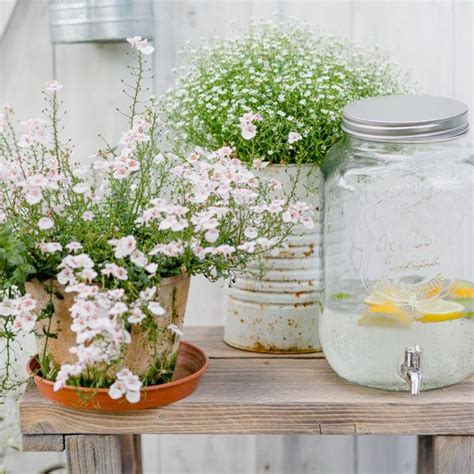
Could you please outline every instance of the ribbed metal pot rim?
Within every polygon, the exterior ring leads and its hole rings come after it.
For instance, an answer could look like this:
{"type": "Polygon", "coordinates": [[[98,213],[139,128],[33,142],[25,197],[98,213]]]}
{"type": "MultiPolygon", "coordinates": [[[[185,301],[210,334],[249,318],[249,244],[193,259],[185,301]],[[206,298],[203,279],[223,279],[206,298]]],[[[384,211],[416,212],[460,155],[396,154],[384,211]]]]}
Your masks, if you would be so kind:
{"type": "Polygon", "coordinates": [[[469,131],[468,110],[466,105],[460,101],[449,98],[425,95],[406,95],[404,96],[383,96],[364,99],[350,103],[343,109],[343,131],[353,137],[370,141],[397,143],[415,143],[443,141],[461,137],[469,131]]]}

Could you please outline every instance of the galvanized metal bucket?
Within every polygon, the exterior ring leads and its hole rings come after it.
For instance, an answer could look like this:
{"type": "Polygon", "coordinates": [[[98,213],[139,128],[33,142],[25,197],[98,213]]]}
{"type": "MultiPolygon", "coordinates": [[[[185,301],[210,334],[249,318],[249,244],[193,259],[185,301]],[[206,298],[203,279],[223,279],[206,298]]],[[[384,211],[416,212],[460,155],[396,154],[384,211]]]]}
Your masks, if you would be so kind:
{"type": "Polygon", "coordinates": [[[294,166],[274,165],[265,169],[264,173],[282,182],[285,190],[293,189],[297,198],[311,204],[315,210],[315,227],[311,231],[299,225],[288,239],[288,247],[280,250],[276,255],[266,255],[260,264],[249,265],[249,270],[257,270],[259,265],[263,266],[262,279],[248,274],[240,274],[229,291],[224,338],[226,343],[237,348],[251,351],[277,353],[296,353],[320,351],[319,332],[320,297],[322,286],[322,210],[323,177],[319,169],[313,165],[294,166]]]}
{"type": "Polygon", "coordinates": [[[153,0],[49,0],[49,15],[51,40],[52,44],[63,43],[121,41],[128,37],[141,36],[152,40],[154,31],[153,10],[153,0]]]}

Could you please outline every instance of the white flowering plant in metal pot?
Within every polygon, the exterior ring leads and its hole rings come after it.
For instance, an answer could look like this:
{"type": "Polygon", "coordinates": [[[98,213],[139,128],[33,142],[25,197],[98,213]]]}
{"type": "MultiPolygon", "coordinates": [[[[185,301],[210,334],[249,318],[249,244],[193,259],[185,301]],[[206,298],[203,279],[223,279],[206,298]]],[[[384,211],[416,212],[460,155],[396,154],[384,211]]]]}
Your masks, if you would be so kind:
{"type": "MultiPolygon", "coordinates": [[[[227,319],[224,339],[230,344],[239,348],[269,352],[306,352],[320,349],[318,334],[319,297],[322,286],[321,250],[322,246],[321,219],[323,178],[321,170],[327,150],[342,137],[341,125],[343,108],[347,103],[368,96],[398,94],[408,91],[408,81],[384,52],[376,47],[366,48],[348,39],[320,34],[316,28],[303,22],[277,23],[254,20],[247,30],[231,38],[215,39],[187,50],[185,67],[179,70],[176,85],[163,96],[169,138],[175,140],[178,149],[188,149],[197,145],[209,150],[224,146],[232,147],[241,159],[251,163],[256,161],[262,166],[269,165],[262,174],[275,178],[285,183],[281,197],[292,195],[309,203],[315,211],[315,226],[310,230],[297,225],[288,242],[288,248],[275,257],[262,258],[259,277],[241,274],[229,292],[227,319]]],[[[295,224],[298,219],[298,213],[286,217],[295,224]]]]}
{"type": "Polygon", "coordinates": [[[0,119],[0,318],[6,363],[0,380],[3,394],[18,383],[11,364],[17,350],[21,350],[22,335],[33,333],[37,336],[38,369],[43,377],[53,382],[55,392],[67,386],[107,389],[112,400],[126,397],[129,403],[139,402],[142,387],[168,382],[173,374],[182,326],[190,277],[200,273],[212,280],[228,277],[255,255],[279,245],[291,231],[293,224],[285,216],[298,214],[298,221],[311,226],[309,206],[303,203],[274,198],[273,193],[281,185],[276,180],[259,177],[242,161],[232,147],[219,147],[214,151],[195,150],[185,157],[160,152],[158,145],[160,130],[156,101],[142,99],[143,81],[148,72],[146,57],[154,48],[139,37],[129,39],[136,62],[131,67],[133,83],[128,94],[132,99],[127,115],[130,124],[117,145],[107,145],[92,156],[86,166],[72,163],[70,143],[61,138],[62,118],[61,84],[53,80],[46,85],[44,118],[28,119],[17,133],[13,109],[5,105],[0,119]]]}
{"type": "Polygon", "coordinates": [[[347,38],[321,34],[314,26],[296,20],[290,23],[276,23],[265,21],[254,21],[246,31],[233,37],[221,39],[215,38],[187,51],[185,67],[179,71],[175,86],[163,97],[169,132],[183,146],[191,147],[197,145],[210,149],[226,146],[234,147],[245,160],[263,159],[271,163],[315,163],[321,167],[328,148],[342,137],[341,124],[343,107],[348,103],[364,97],[404,93],[409,90],[408,82],[384,51],[377,47],[364,47],[347,38]]]}

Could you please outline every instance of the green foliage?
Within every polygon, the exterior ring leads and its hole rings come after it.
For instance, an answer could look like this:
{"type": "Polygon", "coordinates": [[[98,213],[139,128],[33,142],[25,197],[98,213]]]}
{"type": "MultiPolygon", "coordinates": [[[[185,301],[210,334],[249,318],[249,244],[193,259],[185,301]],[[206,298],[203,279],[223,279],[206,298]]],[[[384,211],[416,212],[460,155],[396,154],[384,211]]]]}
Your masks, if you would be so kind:
{"type": "Polygon", "coordinates": [[[250,162],[256,158],[276,163],[315,163],[321,166],[329,147],[341,138],[342,109],[348,103],[364,97],[405,93],[409,91],[407,79],[379,48],[364,48],[348,39],[323,35],[305,23],[294,22],[290,24],[253,23],[248,30],[234,38],[222,39],[213,38],[196,49],[187,50],[188,66],[178,78],[175,86],[163,98],[163,108],[171,140],[177,140],[178,149],[189,149],[195,146],[214,149],[224,146],[234,146],[241,158],[250,162]],[[241,133],[239,118],[248,112],[261,114],[262,120],[256,123],[257,133],[254,139],[244,139],[241,133]],[[303,138],[292,144],[287,140],[291,132],[299,133],[303,138]]]}

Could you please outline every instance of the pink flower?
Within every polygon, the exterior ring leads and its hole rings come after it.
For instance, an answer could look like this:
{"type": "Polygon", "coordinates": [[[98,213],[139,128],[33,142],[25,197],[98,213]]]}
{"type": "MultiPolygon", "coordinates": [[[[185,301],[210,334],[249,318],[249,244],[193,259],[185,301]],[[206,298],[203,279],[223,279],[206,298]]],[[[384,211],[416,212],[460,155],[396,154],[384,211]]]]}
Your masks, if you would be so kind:
{"type": "Polygon", "coordinates": [[[45,85],[45,90],[49,92],[53,92],[53,93],[63,89],[63,85],[57,81],[55,80],[50,80],[52,81],[48,81],[45,85]]]}
{"type": "Polygon", "coordinates": [[[154,274],[155,274],[158,268],[158,265],[155,263],[151,263],[145,266],[145,270],[149,273],[153,275],[154,274]]]}
{"type": "Polygon", "coordinates": [[[39,229],[44,230],[51,229],[54,225],[54,224],[53,220],[47,217],[43,217],[39,219],[38,224],[39,229]]]}
{"type": "Polygon", "coordinates": [[[132,324],[139,324],[144,320],[146,316],[144,313],[141,309],[137,307],[132,309],[131,314],[128,318],[127,320],[132,324]]]}
{"type": "Polygon", "coordinates": [[[109,396],[113,399],[119,399],[124,395],[129,403],[137,403],[140,399],[140,389],[142,384],[139,380],[138,376],[134,375],[128,368],[125,368],[116,374],[117,381],[113,383],[110,387],[108,392],[109,396]]]}
{"type": "Polygon", "coordinates": [[[269,165],[269,162],[266,162],[260,159],[254,159],[252,163],[253,168],[258,169],[256,170],[261,170],[265,168],[269,165]]]}
{"type": "Polygon", "coordinates": [[[88,222],[93,221],[93,220],[95,216],[93,212],[89,211],[85,211],[82,215],[82,220],[88,222]]]}
{"type": "Polygon", "coordinates": [[[135,249],[130,256],[130,259],[132,263],[141,268],[145,268],[148,262],[148,261],[144,253],[140,251],[137,249],[135,249]]]}
{"type": "Polygon", "coordinates": [[[149,302],[147,306],[148,309],[153,315],[160,316],[164,315],[166,312],[162,306],[157,302],[149,302]]]}
{"type": "Polygon", "coordinates": [[[51,137],[49,132],[47,128],[46,122],[42,119],[38,118],[33,118],[21,123],[25,128],[24,132],[21,137],[18,143],[19,147],[27,147],[36,144],[40,144],[46,146],[48,146],[51,137]]]}
{"type": "Polygon", "coordinates": [[[75,253],[81,249],[82,249],[82,245],[78,242],[73,241],[66,245],[66,248],[71,251],[75,253]]]}
{"type": "Polygon", "coordinates": [[[255,114],[248,112],[243,115],[239,118],[241,130],[242,137],[246,140],[250,140],[255,137],[257,132],[257,128],[253,122],[262,120],[262,116],[259,114],[255,114]]]}
{"type": "Polygon", "coordinates": [[[102,274],[107,276],[111,276],[118,279],[119,280],[127,280],[128,278],[128,274],[126,269],[117,265],[113,263],[107,263],[101,271],[102,274]]]}
{"type": "Polygon", "coordinates": [[[80,375],[83,369],[80,365],[76,364],[77,365],[67,364],[63,364],[56,377],[56,380],[53,389],[54,391],[58,391],[66,385],[68,379],[72,376],[76,376],[80,375]]]}
{"type": "Polygon", "coordinates": [[[207,242],[212,243],[216,242],[219,236],[219,231],[216,229],[209,229],[205,234],[205,238],[207,242]]]}
{"type": "Polygon", "coordinates": [[[62,247],[60,243],[54,242],[50,242],[48,243],[41,243],[39,244],[39,248],[41,252],[49,254],[53,254],[62,250],[62,247]]]}
{"type": "Polygon", "coordinates": [[[167,327],[167,328],[171,333],[180,337],[181,337],[185,334],[183,332],[177,325],[173,324],[169,324],[167,327]]]}
{"type": "Polygon", "coordinates": [[[115,258],[122,258],[131,255],[135,251],[136,247],[136,240],[134,236],[130,235],[119,239],[112,239],[107,242],[114,247],[115,251],[115,258]]]}
{"type": "Polygon", "coordinates": [[[253,139],[256,135],[257,131],[257,127],[253,124],[249,123],[242,126],[241,127],[241,135],[245,140],[249,140],[253,139]]]}
{"type": "Polygon", "coordinates": [[[256,238],[258,236],[258,232],[256,228],[252,227],[249,227],[245,229],[244,234],[246,238],[252,239],[256,238]]]}
{"type": "Polygon", "coordinates": [[[136,36],[131,38],[127,38],[127,40],[131,45],[132,49],[136,49],[141,53],[145,55],[149,55],[153,53],[154,49],[154,47],[148,44],[148,40],[146,39],[142,39],[141,36],[136,36]]]}

